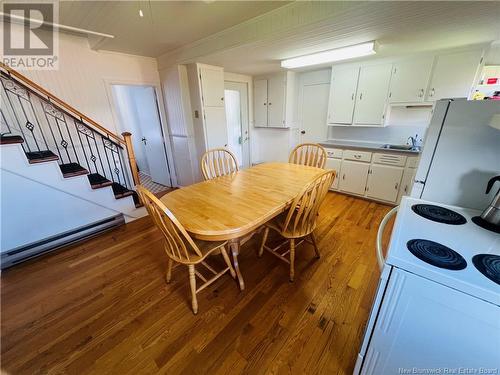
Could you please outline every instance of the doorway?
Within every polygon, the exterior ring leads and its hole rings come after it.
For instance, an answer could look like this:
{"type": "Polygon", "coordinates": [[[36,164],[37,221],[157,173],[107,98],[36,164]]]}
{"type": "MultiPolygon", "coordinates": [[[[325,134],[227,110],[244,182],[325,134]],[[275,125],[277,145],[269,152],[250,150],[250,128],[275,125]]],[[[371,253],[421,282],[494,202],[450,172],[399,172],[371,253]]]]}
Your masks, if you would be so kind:
{"type": "Polygon", "coordinates": [[[130,132],[132,136],[132,141],[141,180],[141,184],[156,194],[167,191],[173,186],[167,156],[157,98],[155,86],[141,85],[112,84],[111,86],[114,103],[117,115],[120,132],[130,132]]]}
{"type": "Polygon", "coordinates": [[[248,168],[250,164],[249,129],[248,87],[247,83],[225,81],[225,90],[224,97],[228,138],[228,147],[235,155],[241,168],[248,168]]]}
{"type": "Polygon", "coordinates": [[[327,138],[327,132],[326,128],[329,96],[330,84],[312,84],[303,86],[302,103],[302,111],[300,138],[300,143],[315,143],[323,141],[327,138]]]}

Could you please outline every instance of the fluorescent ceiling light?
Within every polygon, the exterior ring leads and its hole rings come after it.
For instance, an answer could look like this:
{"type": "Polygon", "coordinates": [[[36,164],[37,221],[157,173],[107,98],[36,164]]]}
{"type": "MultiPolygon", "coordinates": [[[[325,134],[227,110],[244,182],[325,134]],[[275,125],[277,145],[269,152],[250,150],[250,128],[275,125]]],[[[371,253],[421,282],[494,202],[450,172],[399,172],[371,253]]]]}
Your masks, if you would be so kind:
{"type": "Polygon", "coordinates": [[[375,54],[375,41],[365,43],[336,49],[317,53],[298,57],[284,60],[281,61],[281,66],[285,68],[296,68],[326,63],[348,59],[370,55],[375,54]]]}

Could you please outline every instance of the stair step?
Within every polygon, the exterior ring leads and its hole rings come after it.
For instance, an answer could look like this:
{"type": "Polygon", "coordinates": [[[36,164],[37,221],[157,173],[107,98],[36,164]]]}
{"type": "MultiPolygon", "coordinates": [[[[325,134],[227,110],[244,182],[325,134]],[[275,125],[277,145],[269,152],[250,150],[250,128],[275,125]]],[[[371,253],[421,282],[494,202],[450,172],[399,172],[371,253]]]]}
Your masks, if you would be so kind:
{"type": "Polygon", "coordinates": [[[65,163],[67,164],[63,164],[59,165],[59,166],[64,177],[71,177],[88,174],[89,172],[84,168],[77,163],[65,163]]]}
{"type": "Polygon", "coordinates": [[[135,192],[127,188],[120,184],[113,182],[111,186],[112,186],[113,192],[115,196],[116,199],[118,199],[134,195],[135,192]]]}
{"type": "Polygon", "coordinates": [[[24,141],[24,140],[21,136],[15,135],[13,136],[1,136],[0,139],[0,145],[5,144],[16,144],[23,143],[24,141]]]}
{"type": "Polygon", "coordinates": [[[112,181],[109,180],[105,177],[97,173],[92,173],[87,176],[91,185],[92,189],[96,189],[105,187],[113,185],[112,181]]]}
{"type": "Polygon", "coordinates": [[[142,202],[141,202],[139,197],[137,193],[134,191],[132,196],[134,201],[135,207],[138,208],[143,206],[142,202]]]}
{"type": "Polygon", "coordinates": [[[49,150],[46,150],[42,151],[26,152],[26,155],[30,164],[39,163],[50,161],[58,160],[60,158],[59,157],[49,150]]]}

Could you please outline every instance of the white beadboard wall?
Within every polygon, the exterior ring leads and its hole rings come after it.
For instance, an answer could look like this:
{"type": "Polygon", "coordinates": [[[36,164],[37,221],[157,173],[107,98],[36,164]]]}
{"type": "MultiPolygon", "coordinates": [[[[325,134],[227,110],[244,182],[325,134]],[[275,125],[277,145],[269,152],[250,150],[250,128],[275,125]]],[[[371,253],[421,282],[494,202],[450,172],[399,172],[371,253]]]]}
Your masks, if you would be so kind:
{"type": "MultiPolygon", "coordinates": [[[[91,50],[86,38],[59,32],[59,69],[55,71],[42,70],[32,71],[21,71],[21,73],[71,105],[109,130],[116,133],[118,129],[113,119],[110,101],[106,88],[106,81],[135,82],[139,81],[150,82],[159,85],[160,81],[156,59],[145,57],[107,52],[99,52],[91,50]]],[[[22,26],[13,24],[12,29],[13,33],[22,33],[22,26]]]]}

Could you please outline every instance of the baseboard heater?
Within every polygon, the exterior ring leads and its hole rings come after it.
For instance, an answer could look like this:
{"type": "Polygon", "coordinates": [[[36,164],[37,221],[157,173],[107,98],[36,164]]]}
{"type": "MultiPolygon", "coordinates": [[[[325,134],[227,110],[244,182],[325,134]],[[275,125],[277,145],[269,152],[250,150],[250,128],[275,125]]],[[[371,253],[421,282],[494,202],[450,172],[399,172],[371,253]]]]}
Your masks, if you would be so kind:
{"type": "Polygon", "coordinates": [[[1,254],[1,269],[4,269],[55,250],[67,245],[90,238],[104,232],[126,223],[123,214],[118,215],[76,228],[42,240],[7,251],[1,254]]]}

